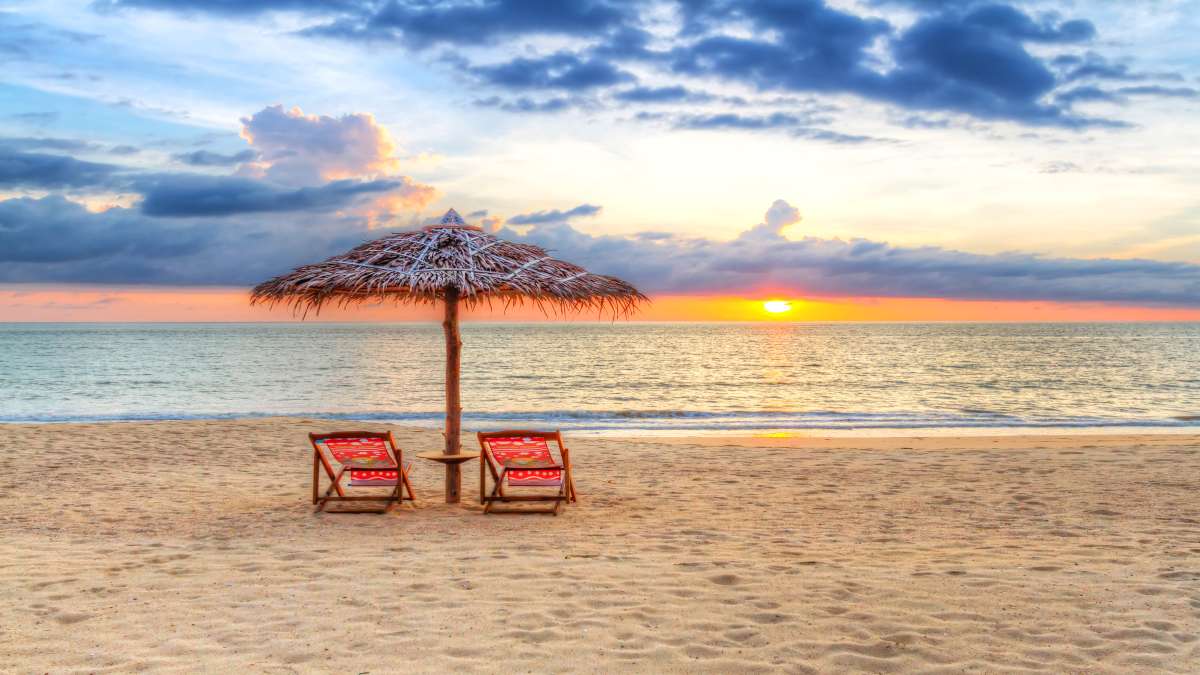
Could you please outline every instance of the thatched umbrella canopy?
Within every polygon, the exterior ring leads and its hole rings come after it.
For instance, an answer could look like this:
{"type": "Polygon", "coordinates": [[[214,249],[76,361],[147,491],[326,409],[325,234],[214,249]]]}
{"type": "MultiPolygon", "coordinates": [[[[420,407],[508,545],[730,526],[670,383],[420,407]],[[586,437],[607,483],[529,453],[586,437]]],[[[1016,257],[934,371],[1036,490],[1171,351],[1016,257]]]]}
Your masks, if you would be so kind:
{"type": "MultiPolygon", "coordinates": [[[[574,264],[552,258],[540,247],[501,240],[465,223],[453,208],[437,224],[417,231],[395,233],[363,244],[348,252],[319,263],[304,266],[254,287],[250,304],[289,304],[305,315],[330,303],[341,306],[380,301],[419,304],[445,303],[444,330],[447,350],[445,454],[460,453],[461,406],[459,381],[461,341],[458,324],[459,305],[469,307],[498,300],[507,305],[531,302],[544,310],[596,310],[616,317],[629,315],[646,297],[630,284],[613,277],[594,274],[574,264]]],[[[457,501],[460,487],[457,463],[447,463],[447,501],[457,501]]]]}

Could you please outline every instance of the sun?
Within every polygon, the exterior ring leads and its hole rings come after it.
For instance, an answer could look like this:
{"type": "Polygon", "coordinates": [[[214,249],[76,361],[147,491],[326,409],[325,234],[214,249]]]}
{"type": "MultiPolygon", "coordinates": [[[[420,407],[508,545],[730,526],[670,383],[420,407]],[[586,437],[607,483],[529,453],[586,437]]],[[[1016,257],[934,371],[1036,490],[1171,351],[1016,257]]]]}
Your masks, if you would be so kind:
{"type": "Polygon", "coordinates": [[[792,310],[792,302],[785,300],[768,300],[763,303],[764,310],[769,313],[776,314],[788,312],[792,310]]]}

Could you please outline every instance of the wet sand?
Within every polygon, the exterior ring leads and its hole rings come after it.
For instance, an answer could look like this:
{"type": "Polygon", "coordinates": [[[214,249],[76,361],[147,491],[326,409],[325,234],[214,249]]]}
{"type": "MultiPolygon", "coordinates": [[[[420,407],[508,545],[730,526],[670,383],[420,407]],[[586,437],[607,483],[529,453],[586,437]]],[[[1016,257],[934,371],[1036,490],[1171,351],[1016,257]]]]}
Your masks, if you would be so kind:
{"type": "MultiPolygon", "coordinates": [[[[837,438],[571,439],[580,501],[559,516],[481,516],[477,502],[477,465],[466,464],[463,505],[442,504],[442,468],[418,459],[413,476],[420,503],[383,515],[312,514],[307,430],[381,426],[279,418],[266,420],[3,426],[0,461],[4,506],[0,511],[0,661],[8,672],[410,672],[1095,672],[1196,672],[1200,652],[1200,436],[1030,436],[915,439],[837,438]]],[[[392,428],[408,453],[438,448],[437,432],[392,428]]]]}

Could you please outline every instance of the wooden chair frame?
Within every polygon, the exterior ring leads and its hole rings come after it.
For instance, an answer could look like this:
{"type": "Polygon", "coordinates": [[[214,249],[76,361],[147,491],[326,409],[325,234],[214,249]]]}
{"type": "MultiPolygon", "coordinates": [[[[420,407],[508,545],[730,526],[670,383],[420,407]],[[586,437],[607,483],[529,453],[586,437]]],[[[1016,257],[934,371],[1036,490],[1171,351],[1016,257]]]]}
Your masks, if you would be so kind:
{"type": "Polygon", "coordinates": [[[403,451],[396,443],[390,431],[385,432],[365,431],[342,431],[327,433],[308,433],[313,450],[313,471],[312,500],[317,512],[323,511],[329,502],[380,502],[384,505],[377,510],[329,511],[347,513],[387,513],[395,506],[404,501],[416,502],[409,476],[403,461],[403,451]],[[387,495],[347,495],[341,480],[349,469],[382,470],[377,466],[357,466],[353,463],[342,464],[340,470],[335,473],[332,461],[320,448],[318,441],[336,438],[377,438],[385,441],[385,448],[396,467],[398,478],[393,490],[387,495]],[[320,475],[322,467],[331,483],[324,493],[320,494],[320,475]]]}
{"type": "Polygon", "coordinates": [[[557,515],[563,504],[578,502],[570,460],[570,451],[565,445],[560,431],[505,430],[501,431],[476,433],[481,446],[480,469],[480,502],[484,507],[483,513],[545,513],[557,515]],[[557,443],[561,459],[560,463],[540,465],[527,465],[510,468],[524,470],[542,470],[553,469],[563,471],[557,494],[525,495],[508,494],[505,489],[505,477],[510,467],[500,465],[493,455],[487,441],[493,438],[507,438],[511,437],[537,437],[557,443]],[[553,502],[552,506],[542,509],[495,509],[494,505],[515,502],[553,502]],[[492,480],[492,489],[488,491],[487,478],[490,472],[492,480]]]}

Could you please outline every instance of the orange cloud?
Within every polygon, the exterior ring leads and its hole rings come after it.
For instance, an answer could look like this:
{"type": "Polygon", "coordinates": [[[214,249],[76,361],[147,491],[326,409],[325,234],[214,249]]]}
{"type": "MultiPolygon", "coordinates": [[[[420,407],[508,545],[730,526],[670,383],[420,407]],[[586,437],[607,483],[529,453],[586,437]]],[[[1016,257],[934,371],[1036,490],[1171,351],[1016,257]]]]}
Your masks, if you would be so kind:
{"type": "Polygon", "coordinates": [[[282,105],[272,105],[242,120],[241,136],[260,153],[259,160],[241,165],[239,173],[265,178],[281,184],[309,186],[332,180],[398,178],[405,184],[399,190],[374,200],[365,212],[373,227],[403,210],[419,210],[438,197],[436,189],[400,175],[401,163],[396,154],[399,148],[388,130],[369,113],[350,113],[338,117],[306,114],[297,106],[285,111],[282,105]]]}

